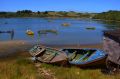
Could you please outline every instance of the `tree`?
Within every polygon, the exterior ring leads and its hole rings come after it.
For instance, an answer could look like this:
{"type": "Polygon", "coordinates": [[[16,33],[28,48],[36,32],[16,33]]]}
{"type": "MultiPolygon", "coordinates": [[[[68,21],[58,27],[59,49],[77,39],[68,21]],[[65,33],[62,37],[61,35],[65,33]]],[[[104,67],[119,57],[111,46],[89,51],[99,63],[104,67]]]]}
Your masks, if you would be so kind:
{"type": "Polygon", "coordinates": [[[30,10],[24,10],[20,11],[17,11],[18,14],[24,13],[25,14],[31,14],[33,12],[30,10]]]}

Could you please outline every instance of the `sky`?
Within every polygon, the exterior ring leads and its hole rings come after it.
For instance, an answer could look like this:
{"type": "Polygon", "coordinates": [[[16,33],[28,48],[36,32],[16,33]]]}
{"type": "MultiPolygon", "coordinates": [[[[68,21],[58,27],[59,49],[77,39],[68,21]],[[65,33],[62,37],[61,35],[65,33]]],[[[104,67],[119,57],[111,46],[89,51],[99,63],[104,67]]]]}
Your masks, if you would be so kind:
{"type": "Polygon", "coordinates": [[[35,11],[69,11],[84,12],[102,12],[110,10],[120,10],[120,0],[0,0],[0,11],[8,11],[15,12],[19,10],[26,10],[24,9],[35,11]]]}

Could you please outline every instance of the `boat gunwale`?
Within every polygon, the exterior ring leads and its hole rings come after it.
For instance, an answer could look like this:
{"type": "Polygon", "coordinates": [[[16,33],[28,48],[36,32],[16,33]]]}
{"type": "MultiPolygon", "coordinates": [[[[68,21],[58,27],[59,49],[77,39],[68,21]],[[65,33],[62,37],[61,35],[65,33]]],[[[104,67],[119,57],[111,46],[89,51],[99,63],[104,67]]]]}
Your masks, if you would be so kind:
{"type": "MultiPolygon", "coordinates": [[[[66,54],[64,51],[62,51],[56,48],[46,47],[46,46],[42,46],[42,45],[35,45],[35,46],[39,46],[40,48],[44,48],[46,50],[46,49],[51,49],[58,52],[57,53],[60,53],[63,54],[66,57],[66,60],[64,59],[59,61],[59,62],[62,62],[62,61],[67,61],[68,58],[66,54]]],[[[41,57],[42,55],[39,54],[39,55],[35,56],[37,61],[37,60],[43,63],[47,63],[50,64],[51,63],[52,64],[52,63],[56,63],[56,62],[51,62],[55,57],[52,58],[52,60],[49,61],[40,61],[39,59],[36,58],[41,57]],[[40,56],[39,55],[40,55],[40,56]]],[[[43,52],[45,52],[43,51],[43,52]]]]}
{"type": "Polygon", "coordinates": [[[107,54],[106,56],[99,58],[95,59],[95,60],[83,63],[79,64],[74,64],[69,62],[71,61],[68,62],[71,64],[80,66],[79,65],[81,65],[82,66],[83,64],[83,66],[91,63],[93,63],[97,61],[99,61],[103,59],[106,59],[107,58],[107,54]]]}
{"type": "MultiPolygon", "coordinates": [[[[80,66],[84,66],[95,62],[98,61],[102,60],[107,58],[108,54],[107,56],[107,52],[106,54],[103,50],[99,49],[86,48],[83,49],[84,50],[88,49],[87,50],[93,49],[91,50],[95,50],[98,51],[96,50],[102,51],[105,55],[101,57],[91,61],[78,64],[75,64],[74,62],[74,64],[69,61],[68,62],[73,65],[80,66]]],[[[83,50],[81,49],[83,48],[78,49],[80,48],[74,48],[77,50],[83,50]]],[[[69,50],[71,48],[66,48],[66,50],[69,50]]],[[[93,55],[95,53],[94,51],[93,55]]],[[[63,48],[62,50],[64,50],[63,48]]]]}

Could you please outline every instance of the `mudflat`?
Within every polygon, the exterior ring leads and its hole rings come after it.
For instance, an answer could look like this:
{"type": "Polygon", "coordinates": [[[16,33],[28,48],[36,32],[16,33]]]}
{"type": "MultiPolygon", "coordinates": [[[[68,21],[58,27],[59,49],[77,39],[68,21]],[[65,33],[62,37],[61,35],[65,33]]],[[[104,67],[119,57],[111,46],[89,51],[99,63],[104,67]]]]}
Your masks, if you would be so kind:
{"type": "Polygon", "coordinates": [[[11,56],[18,54],[16,53],[28,52],[28,50],[33,46],[28,43],[29,42],[24,41],[20,40],[22,41],[16,41],[18,40],[14,41],[1,41],[0,44],[0,58],[5,58],[11,56]]]}
{"type": "MultiPolygon", "coordinates": [[[[19,55],[27,55],[28,57],[29,53],[28,52],[30,48],[31,48],[36,44],[32,44],[26,41],[20,40],[15,40],[13,41],[1,41],[0,44],[0,59],[11,57],[17,57],[19,55]]],[[[43,46],[53,47],[58,49],[67,48],[95,48],[102,49],[102,44],[92,44],[94,45],[90,44],[92,45],[63,45],[59,46],[53,45],[45,45],[43,46]]]]}

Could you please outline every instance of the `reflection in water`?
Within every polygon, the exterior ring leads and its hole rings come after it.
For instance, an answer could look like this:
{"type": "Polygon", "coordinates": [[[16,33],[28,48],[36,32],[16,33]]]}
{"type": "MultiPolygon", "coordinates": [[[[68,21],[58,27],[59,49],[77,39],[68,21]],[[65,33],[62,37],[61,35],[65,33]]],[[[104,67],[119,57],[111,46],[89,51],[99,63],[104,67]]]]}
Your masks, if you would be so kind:
{"type": "Polygon", "coordinates": [[[8,24],[8,22],[3,23],[6,24],[8,24]]]}
{"type": "Polygon", "coordinates": [[[102,21],[105,25],[106,28],[111,29],[115,29],[119,27],[120,26],[120,22],[114,21],[102,21]]]}
{"type": "Polygon", "coordinates": [[[26,35],[32,39],[34,39],[34,35],[28,35],[28,34],[26,35]]]}
{"type": "Polygon", "coordinates": [[[14,30],[12,30],[10,34],[11,34],[11,40],[15,39],[14,38],[14,30]]]}
{"type": "Polygon", "coordinates": [[[14,30],[13,29],[10,31],[0,31],[1,36],[3,34],[9,34],[10,35],[10,39],[13,40],[14,38],[14,30]]]}
{"type": "Polygon", "coordinates": [[[41,35],[42,34],[38,33],[38,37],[37,44],[40,44],[41,43],[40,38],[41,40],[41,35]]]}

